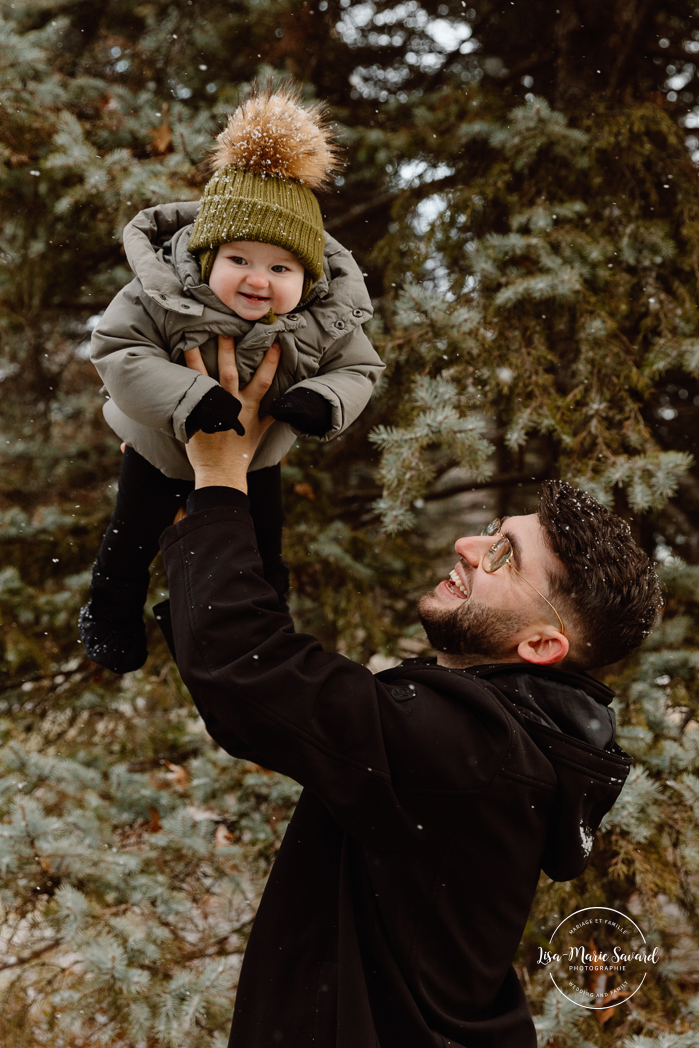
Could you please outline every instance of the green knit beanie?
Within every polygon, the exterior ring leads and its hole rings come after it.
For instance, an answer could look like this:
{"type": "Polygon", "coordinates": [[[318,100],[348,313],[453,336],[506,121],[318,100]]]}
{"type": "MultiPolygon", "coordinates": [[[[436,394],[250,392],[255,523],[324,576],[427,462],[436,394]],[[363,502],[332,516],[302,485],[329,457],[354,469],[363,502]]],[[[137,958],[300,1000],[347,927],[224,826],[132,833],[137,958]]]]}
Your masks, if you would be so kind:
{"type": "Polygon", "coordinates": [[[322,274],[324,247],[323,222],[318,202],[312,190],[324,185],[337,166],[337,156],[321,105],[302,108],[298,103],[298,91],[288,86],[275,91],[268,89],[251,97],[232,114],[214,149],[214,174],[205,187],[200,208],[189,241],[190,251],[199,253],[203,279],[208,280],[218,247],[225,243],[244,241],[268,243],[286,249],[301,261],[306,271],[303,297],[322,274]]]}
{"type": "Polygon", "coordinates": [[[218,170],[206,185],[201,204],[189,241],[189,251],[200,252],[200,263],[204,280],[209,278],[217,248],[223,244],[238,241],[250,241],[268,243],[286,249],[301,261],[313,282],[322,275],[324,246],[323,223],[319,205],[315,195],[306,186],[276,177],[265,176],[227,166],[218,170]]]}

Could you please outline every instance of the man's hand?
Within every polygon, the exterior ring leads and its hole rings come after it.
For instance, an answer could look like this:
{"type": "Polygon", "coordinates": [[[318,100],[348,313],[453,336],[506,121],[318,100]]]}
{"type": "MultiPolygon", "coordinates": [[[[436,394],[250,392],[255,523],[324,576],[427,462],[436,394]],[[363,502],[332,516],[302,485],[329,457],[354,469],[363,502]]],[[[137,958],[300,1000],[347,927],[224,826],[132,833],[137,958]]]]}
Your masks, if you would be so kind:
{"type": "MultiPolygon", "coordinates": [[[[195,473],[195,487],[226,486],[247,492],[247,471],[262,436],[275,420],[270,416],[259,418],[260,402],[271,385],[279,362],[280,346],[276,343],[270,347],[249,383],[240,390],[233,338],[218,336],[218,358],[219,380],[222,387],[239,399],[242,405],[239,417],[246,433],[242,437],[232,430],[211,434],[200,431],[194,434],[186,446],[186,451],[195,473]]],[[[207,374],[199,349],[186,352],[187,366],[203,374],[207,374]]]]}

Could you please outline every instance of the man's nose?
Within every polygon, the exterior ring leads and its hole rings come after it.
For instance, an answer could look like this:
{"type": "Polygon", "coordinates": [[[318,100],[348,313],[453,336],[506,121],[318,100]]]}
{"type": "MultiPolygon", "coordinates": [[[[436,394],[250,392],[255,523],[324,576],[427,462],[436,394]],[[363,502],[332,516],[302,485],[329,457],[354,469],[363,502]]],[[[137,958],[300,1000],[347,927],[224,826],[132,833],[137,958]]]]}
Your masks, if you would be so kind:
{"type": "Polygon", "coordinates": [[[457,540],[454,547],[457,554],[461,557],[475,569],[480,565],[484,555],[493,541],[486,536],[464,536],[457,540]]]}

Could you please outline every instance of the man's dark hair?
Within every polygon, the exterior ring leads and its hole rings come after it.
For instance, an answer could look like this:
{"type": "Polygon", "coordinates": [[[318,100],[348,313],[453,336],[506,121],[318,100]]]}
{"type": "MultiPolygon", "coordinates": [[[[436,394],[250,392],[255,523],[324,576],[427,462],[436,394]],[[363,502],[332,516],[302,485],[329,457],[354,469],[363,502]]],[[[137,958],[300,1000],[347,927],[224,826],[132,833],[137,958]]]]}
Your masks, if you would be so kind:
{"type": "Polygon", "coordinates": [[[619,661],[639,646],[650,632],[662,603],[659,580],[649,558],[633,539],[628,523],[608,510],[588,494],[561,481],[546,481],[542,488],[538,513],[547,545],[563,565],[549,575],[550,600],[560,610],[565,623],[571,622],[575,635],[571,640],[570,659],[585,668],[595,668],[619,661]]]}

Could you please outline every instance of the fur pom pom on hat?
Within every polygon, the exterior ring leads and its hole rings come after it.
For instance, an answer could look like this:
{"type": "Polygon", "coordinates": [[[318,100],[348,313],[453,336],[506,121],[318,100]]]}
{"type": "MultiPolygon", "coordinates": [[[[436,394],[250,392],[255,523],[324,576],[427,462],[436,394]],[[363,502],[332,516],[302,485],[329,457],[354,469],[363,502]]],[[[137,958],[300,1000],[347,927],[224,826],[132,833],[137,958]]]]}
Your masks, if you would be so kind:
{"type": "Polygon", "coordinates": [[[306,185],[311,189],[321,189],[338,166],[338,157],[322,106],[317,103],[306,108],[299,106],[299,92],[288,87],[273,93],[269,90],[248,99],[229,117],[227,126],[218,136],[213,152],[213,165],[216,170],[227,166],[265,176],[272,176],[306,185]]]}
{"type": "Polygon", "coordinates": [[[297,90],[287,87],[276,91],[268,89],[249,98],[229,117],[227,126],[218,136],[212,155],[214,174],[205,187],[200,208],[189,241],[190,251],[199,252],[203,276],[207,280],[218,246],[236,241],[253,241],[274,244],[291,252],[303,263],[312,282],[322,275],[324,242],[322,217],[313,190],[321,188],[338,168],[338,154],[321,105],[301,107],[297,90]]]}

